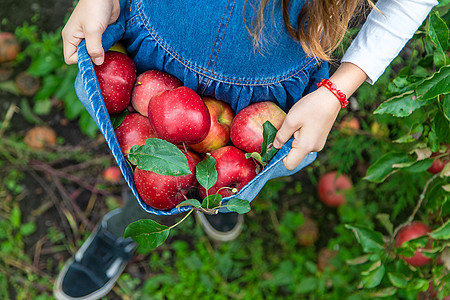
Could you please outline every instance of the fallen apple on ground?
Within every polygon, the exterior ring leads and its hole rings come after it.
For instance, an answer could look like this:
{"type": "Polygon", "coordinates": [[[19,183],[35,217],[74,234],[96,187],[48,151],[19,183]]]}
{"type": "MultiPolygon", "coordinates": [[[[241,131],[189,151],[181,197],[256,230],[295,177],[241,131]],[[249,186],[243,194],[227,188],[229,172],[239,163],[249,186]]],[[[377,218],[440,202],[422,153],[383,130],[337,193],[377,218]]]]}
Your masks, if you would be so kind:
{"type": "Polygon", "coordinates": [[[94,68],[100,87],[105,105],[108,113],[113,114],[119,113],[126,109],[130,103],[132,90],[136,77],[136,66],[130,57],[122,53],[114,51],[106,51],[103,65],[95,65],[94,68]]]}
{"type": "Polygon", "coordinates": [[[319,235],[319,229],[316,221],[315,221],[309,217],[305,216],[304,219],[304,223],[300,226],[297,229],[295,233],[296,239],[298,244],[302,246],[307,247],[311,246],[317,242],[319,235]]]}
{"type": "Polygon", "coordinates": [[[14,81],[17,88],[22,95],[27,96],[32,96],[38,92],[41,87],[41,80],[37,77],[32,76],[27,72],[21,72],[16,76],[14,81]]]}
{"type": "Polygon", "coordinates": [[[36,149],[43,149],[43,148],[55,146],[57,141],[57,135],[54,129],[50,127],[46,126],[37,126],[27,131],[24,138],[24,142],[31,148],[36,149]]]}
{"type": "Polygon", "coordinates": [[[194,91],[187,87],[182,86],[175,89],[165,91],[153,97],[148,106],[148,117],[151,125],[158,137],[174,144],[195,144],[200,142],[206,137],[211,125],[210,115],[208,109],[200,96],[194,91]]]}
{"type": "Polygon", "coordinates": [[[359,120],[355,117],[351,116],[345,116],[338,125],[338,130],[344,134],[349,135],[355,134],[360,128],[360,124],[359,120]]]}
{"type": "Polygon", "coordinates": [[[328,206],[332,207],[336,207],[341,205],[346,202],[344,191],[351,189],[353,186],[351,181],[349,177],[344,174],[337,174],[337,172],[333,171],[325,174],[319,179],[317,189],[318,187],[318,194],[321,201],[328,206]]]}
{"type": "Polygon", "coordinates": [[[20,45],[16,37],[13,33],[9,32],[0,32],[0,63],[8,62],[11,61],[15,60],[20,51],[20,45]]]}
{"type": "Polygon", "coordinates": [[[103,171],[103,178],[107,181],[113,183],[118,183],[122,177],[122,174],[120,168],[117,166],[110,166],[103,171]]]}
{"type": "Polygon", "coordinates": [[[228,144],[230,140],[230,127],[234,117],[234,113],[230,106],[226,103],[222,101],[209,97],[203,97],[204,101],[209,111],[211,119],[211,126],[206,137],[199,143],[191,145],[189,147],[198,152],[203,153],[207,153],[222,147],[228,144]]]}
{"type": "Polygon", "coordinates": [[[230,131],[230,137],[234,146],[248,153],[256,152],[260,154],[263,141],[263,124],[268,121],[278,130],[281,126],[286,115],[286,113],[278,106],[274,103],[269,101],[263,101],[252,104],[243,109],[237,114],[233,120],[230,131]]]}

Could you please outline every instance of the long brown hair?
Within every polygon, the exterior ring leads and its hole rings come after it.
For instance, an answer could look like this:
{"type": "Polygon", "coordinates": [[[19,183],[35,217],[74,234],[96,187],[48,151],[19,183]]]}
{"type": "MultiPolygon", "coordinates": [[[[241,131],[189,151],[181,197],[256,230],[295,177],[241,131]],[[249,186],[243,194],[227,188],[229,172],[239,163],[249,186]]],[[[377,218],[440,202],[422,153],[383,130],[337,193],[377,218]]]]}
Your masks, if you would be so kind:
{"type": "MultiPolygon", "coordinates": [[[[296,28],[290,23],[290,13],[292,0],[281,0],[281,5],[283,20],[286,27],[289,33],[294,39],[299,41],[307,54],[323,60],[330,60],[331,53],[336,49],[344,37],[350,20],[362,0],[307,0],[297,17],[297,24],[296,28]]],[[[268,3],[272,0],[261,0],[258,6],[254,12],[254,19],[250,28],[246,26],[253,39],[253,42],[257,48],[261,45],[264,25],[264,12],[268,3]]],[[[246,0],[244,7],[244,22],[245,20],[245,11],[248,0],[246,0]]],[[[372,7],[374,6],[371,0],[366,0],[372,7]]]]}

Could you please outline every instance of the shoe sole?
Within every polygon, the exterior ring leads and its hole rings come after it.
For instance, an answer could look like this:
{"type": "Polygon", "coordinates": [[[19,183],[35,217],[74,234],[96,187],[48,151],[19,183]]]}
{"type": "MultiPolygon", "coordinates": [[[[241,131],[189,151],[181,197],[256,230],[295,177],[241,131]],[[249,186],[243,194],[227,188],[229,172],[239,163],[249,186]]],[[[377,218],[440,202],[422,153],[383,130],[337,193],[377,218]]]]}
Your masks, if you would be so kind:
{"type": "Polygon", "coordinates": [[[223,242],[228,242],[233,240],[237,238],[240,234],[242,230],[244,220],[242,215],[239,215],[237,223],[235,227],[231,230],[226,232],[222,232],[217,230],[210,225],[203,213],[197,211],[195,215],[197,220],[201,225],[208,236],[213,240],[223,242]]]}

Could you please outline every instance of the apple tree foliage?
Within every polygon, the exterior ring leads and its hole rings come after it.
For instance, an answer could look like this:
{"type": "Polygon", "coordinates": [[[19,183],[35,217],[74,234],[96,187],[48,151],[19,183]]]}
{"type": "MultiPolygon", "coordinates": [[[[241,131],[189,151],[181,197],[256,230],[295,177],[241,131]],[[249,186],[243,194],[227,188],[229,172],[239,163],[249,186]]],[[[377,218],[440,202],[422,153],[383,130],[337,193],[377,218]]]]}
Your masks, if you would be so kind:
{"type": "Polygon", "coordinates": [[[425,292],[432,284],[439,299],[450,294],[450,162],[441,171],[435,175],[426,173],[435,158],[430,155],[437,152],[439,157],[447,157],[450,143],[450,58],[448,50],[449,31],[448,27],[449,13],[441,17],[438,9],[431,12],[426,22],[415,35],[412,44],[413,50],[411,64],[402,68],[388,84],[385,94],[388,98],[377,107],[374,113],[398,125],[395,137],[389,136],[385,149],[368,168],[364,179],[382,191],[387,184],[404,184],[400,178],[420,178],[419,195],[405,199],[397,199],[402,207],[397,209],[395,204],[391,213],[378,213],[374,222],[368,226],[357,224],[346,224],[345,228],[353,232],[362,249],[363,255],[348,262],[361,267],[360,280],[360,288],[370,291],[371,296],[382,297],[392,297],[417,292],[425,292]],[[409,241],[396,249],[394,240],[399,230],[415,220],[420,220],[432,226],[429,235],[409,241]],[[402,255],[410,258],[418,248],[424,248],[428,243],[432,245],[421,252],[432,260],[428,265],[421,267],[410,266],[398,258],[402,255]]]}

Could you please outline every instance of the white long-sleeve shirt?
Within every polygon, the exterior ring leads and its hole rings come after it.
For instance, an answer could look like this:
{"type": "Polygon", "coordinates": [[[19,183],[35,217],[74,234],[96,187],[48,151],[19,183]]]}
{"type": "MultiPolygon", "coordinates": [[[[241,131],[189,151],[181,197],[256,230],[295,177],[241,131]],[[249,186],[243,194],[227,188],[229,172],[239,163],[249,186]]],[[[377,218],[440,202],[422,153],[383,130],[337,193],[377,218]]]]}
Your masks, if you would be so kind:
{"type": "Polygon", "coordinates": [[[373,9],[367,18],[359,33],[346,52],[341,62],[349,62],[354,64],[361,68],[368,76],[367,81],[372,84],[380,77],[391,62],[399,53],[403,48],[407,42],[411,38],[427,16],[433,7],[438,4],[438,0],[379,0],[376,5],[382,14],[373,9]]]}

